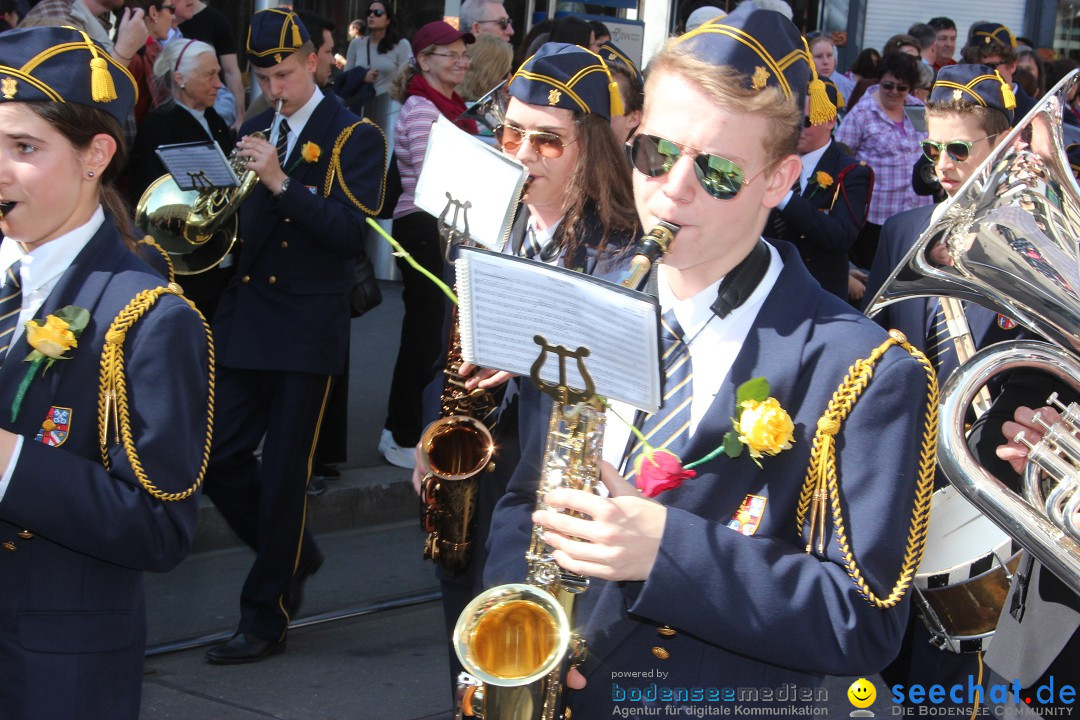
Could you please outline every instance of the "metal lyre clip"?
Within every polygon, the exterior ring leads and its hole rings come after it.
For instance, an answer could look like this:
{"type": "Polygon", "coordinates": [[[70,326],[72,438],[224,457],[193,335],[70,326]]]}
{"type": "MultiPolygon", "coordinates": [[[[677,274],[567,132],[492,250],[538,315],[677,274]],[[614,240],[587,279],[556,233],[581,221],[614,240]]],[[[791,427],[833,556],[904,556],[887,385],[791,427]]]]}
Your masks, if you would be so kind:
{"type": "Polygon", "coordinates": [[[443,243],[442,249],[444,257],[447,262],[452,262],[451,250],[454,246],[469,244],[471,240],[468,219],[468,211],[471,207],[471,201],[460,202],[455,199],[447,191],[446,196],[447,202],[437,219],[438,232],[443,243]],[[459,215],[461,218],[462,230],[457,230],[459,215]],[[453,214],[449,222],[447,222],[447,216],[451,214],[451,209],[453,214]]]}
{"type": "Polygon", "coordinates": [[[590,355],[589,349],[583,346],[573,350],[561,345],[551,345],[541,335],[535,335],[534,340],[541,348],[541,352],[531,368],[530,375],[536,387],[553,398],[562,405],[573,405],[590,400],[595,396],[595,386],[583,360],[590,355]],[[550,352],[559,356],[559,379],[557,384],[547,383],[541,379],[540,372],[550,352]],[[567,358],[574,358],[581,378],[585,387],[580,390],[570,387],[567,377],[566,362],[567,358]]]}

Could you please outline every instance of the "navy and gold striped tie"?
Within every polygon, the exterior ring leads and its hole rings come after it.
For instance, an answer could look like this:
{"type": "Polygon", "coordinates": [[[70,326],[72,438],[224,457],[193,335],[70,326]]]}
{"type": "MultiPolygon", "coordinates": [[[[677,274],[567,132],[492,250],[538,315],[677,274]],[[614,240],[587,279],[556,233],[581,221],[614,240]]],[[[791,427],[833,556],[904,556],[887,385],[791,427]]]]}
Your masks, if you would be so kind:
{"type": "Polygon", "coordinates": [[[20,273],[21,261],[17,261],[8,269],[0,295],[0,363],[5,358],[13,336],[22,307],[22,297],[20,273]]]}
{"type": "Polygon", "coordinates": [[[280,123],[279,130],[279,135],[276,147],[280,168],[284,169],[287,157],[288,139],[288,134],[290,130],[287,120],[283,118],[280,123]]]}
{"type": "MultiPolygon", "coordinates": [[[[661,408],[655,413],[647,417],[642,427],[642,434],[653,448],[665,448],[679,456],[688,439],[691,417],[691,406],[693,394],[692,365],[688,345],[683,339],[683,332],[671,309],[661,317],[662,358],[664,394],[661,408]]],[[[639,440],[633,447],[629,456],[636,460],[636,455],[643,449],[639,440]]],[[[627,479],[632,483],[635,474],[632,462],[628,468],[627,479]]]]}
{"type": "Polygon", "coordinates": [[[929,330],[926,342],[926,354],[942,382],[958,365],[955,345],[952,340],[943,306],[939,299],[934,298],[930,308],[931,312],[928,321],[929,330]]]}
{"type": "Polygon", "coordinates": [[[534,228],[530,225],[527,229],[526,235],[521,250],[522,257],[532,259],[541,253],[542,247],[536,236],[534,228]]]}

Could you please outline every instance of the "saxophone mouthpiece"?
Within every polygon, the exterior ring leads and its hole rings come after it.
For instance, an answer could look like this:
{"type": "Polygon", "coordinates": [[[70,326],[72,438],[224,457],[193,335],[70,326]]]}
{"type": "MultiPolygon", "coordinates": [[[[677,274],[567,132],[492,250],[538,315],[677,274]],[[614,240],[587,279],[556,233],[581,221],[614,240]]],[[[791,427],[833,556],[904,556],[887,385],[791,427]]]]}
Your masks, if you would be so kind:
{"type": "Polygon", "coordinates": [[[637,251],[631,262],[627,277],[621,284],[625,287],[640,290],[653,266],[669,249],[680,226],[664,221],[658,221],[657,225],[641,238],[637,251]]]}

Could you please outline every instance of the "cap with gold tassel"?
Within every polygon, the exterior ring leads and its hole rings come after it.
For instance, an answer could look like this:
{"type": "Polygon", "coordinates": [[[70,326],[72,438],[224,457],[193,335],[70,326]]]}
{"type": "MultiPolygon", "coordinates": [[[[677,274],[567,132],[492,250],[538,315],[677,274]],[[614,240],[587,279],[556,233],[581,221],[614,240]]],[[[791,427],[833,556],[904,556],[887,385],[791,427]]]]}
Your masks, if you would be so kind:
{"type": "Polygon", "coordinates": [[[84,32],[75,28],[50,26],[10,30],[0,35],[0,101],[28,102],[37,101],[74,103],[102,110],[123,124],[129,115],[137,97],[136,83],[130,72],[84,32]]]}
{"type": "Polygon", "coordinates": [[[106,60],[102,58],[97,48],[85,32],[79,30],[92,56],[90,61],[91,73],[91,94],[94,102],[110,102],[117,99],[115,87],[106,60]]]}
{"type": "Polygon", "coordinates": [[[955,64],[941,68],[927,101],[930,105],[941,104],[947,109],[951,106],[962,105],[977,105],[997,110],[1006,116],[1011,124],[1013,120],[1016,101],[1010,86],[996,70],[988,65],[976,64],[955,64]]]}
{"type": "Polygon", "coordinates": [[[302,48],[311,37],[297,14],[284,8],[271,8],[257,12],[253,15],[249,26],[246,47],[249,62],[258,67],[268,68],[280,63],[302,48]]]}
{"type": "Polygon", "coordinates": [[[602,57],[581,46],[563,43],[544,43],[536,54],[526,60],[512,78],[509,85],[509,94],[525,103],[542,106],[563,108],[579,112],[596,114],[606,118],[622,115],[624,111],[619,87],[602,57]]]}

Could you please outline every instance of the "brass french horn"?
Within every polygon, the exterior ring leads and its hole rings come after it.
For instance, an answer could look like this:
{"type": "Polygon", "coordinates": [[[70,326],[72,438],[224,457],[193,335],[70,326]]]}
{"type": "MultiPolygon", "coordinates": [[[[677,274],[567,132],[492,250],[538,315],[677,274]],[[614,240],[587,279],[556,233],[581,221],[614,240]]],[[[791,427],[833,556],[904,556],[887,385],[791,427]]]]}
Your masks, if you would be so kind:
{"type": "MultiPolygon", "coordinates": [[[[137,204],[135,216],[136,225],[155,240],[169,255],[176,275],[192,275],[205,272],[215,267],[228,255],[238,236],[238,209],[259,181],[256,173],[247,169],[245,159],[234,150],[228,160],[240,182],[236,187],[212,188],[200,190],[182,190],[170,174],[162,175],[146,189],[137,204]]],[[[280,130],[282,101],[278,100],[268,142],[277,145],[280,130]]],[[[252,137],[265,138],[265,133],[255,132],[252,137]]]]}
{"type": "MultiPolygon", "coordinates": [[[[979,351],[953,373],[943,386],[938,461],[949,480],[964,496],[1076,592],[1080,593],[1080,545],[1076,511],[1080,501],[1080,456],[1074,459],[1059,436],[1076,436],[1076,428],[1058,428],[1030,454],[1024,498],[1015,493],[980,465],[969,450],[965,436],[965,414],[974,397],[994,376],[1018,368],[1034,368],[1055,377],[1080,392],[1080,258],[1080,191],[1064,151],[1062,109],[1080,79],[1080,71],[1074,71],[1043,97],[1036,107],[1013,129],[945,206],[868,305],[868,315],[893,302],[915,297],[942,296],[975,302],[1012,318],[1049,340],[1002,342],[979,351]],[[1053,475],[1054,489],[1044,498],[1035,476],[1034,461],[1053,475]]],[[[1080,417],[1079,409],[1069,409],[1064,416],[1080,417]]]]}

